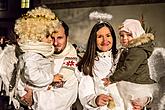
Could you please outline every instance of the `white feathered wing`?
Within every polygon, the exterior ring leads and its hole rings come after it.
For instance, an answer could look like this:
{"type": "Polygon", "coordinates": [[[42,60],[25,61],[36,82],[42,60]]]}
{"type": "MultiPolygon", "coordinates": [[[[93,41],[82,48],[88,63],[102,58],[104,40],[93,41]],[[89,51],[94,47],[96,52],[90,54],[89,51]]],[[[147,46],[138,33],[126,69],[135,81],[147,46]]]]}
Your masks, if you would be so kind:
{"type": "Polygon", "coordinates": [[[148,60],[148,62],[150,73],[150,77],[157,82],[159,82],[160,78],[164,76],[165,76],[165,48],[157,48],[159,47],[155,48],[152,54],[148,60]]]}
{"type": "Polygon", "coordinates": [[[13,98],[14,92],[14,90],[10,92],[9,91],[10,81],[12,77],[12,74],[14,69],[14,65],[17,64],[18,59],[17,58],[15,54],[15,45],[9,45],[7,44],[5,48],[3,49],[4,50],[0,49],[0,76],[5,86],[6,95],[9,95],[10,97],[10,102],[9,102],[10,104],[12,100],[14,105],[17,108],[19,108],[19,104],[17,100],[13,98]]]}
{"type": "Polygon", "coordinates": [[[163,80],[161,79],[165,79],[165,48],[162,48],[159,47],[155,48],[151,56],[148,61],[149,68],[150,72],[150,77],[157,82],[158,82],[159,86],[159,91],[156,96],[153,107],[153,110],[164,110],[165,108],[165,85],[163,80]]]}

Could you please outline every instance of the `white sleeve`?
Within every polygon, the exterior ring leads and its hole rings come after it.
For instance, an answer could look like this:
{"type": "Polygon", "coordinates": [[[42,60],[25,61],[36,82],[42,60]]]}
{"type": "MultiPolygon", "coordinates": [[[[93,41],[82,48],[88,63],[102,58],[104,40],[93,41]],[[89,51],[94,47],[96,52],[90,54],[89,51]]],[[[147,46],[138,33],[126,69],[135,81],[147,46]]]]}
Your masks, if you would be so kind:
{"type": "Polygon", "coordinates": [[[47,59],[42,56],[42,55],[36,53],[28,52],[30,53],[25,53],[24,55],[25,67],[25,71],[24,76],[27,81],[29,81],[29,83],[35,86],[40,87],[46,86],[52,82],[53,80],[53,73],[52,75],[53,70],[51,62],[47,59]]]}
{"type": "Polygon", "coordinates": [[[79,82],[80,82],[81,78],[83,77],[83,73],[78,70],[78,68],[75,68],[75,74],[79,82]]]}
{"type": "Polygon", "coordinates": [[[94,107],[94,108],[98,106],[95,104],[95,101],[96,95],[95,91],[93,79],[89,76],[83,76],[80,81],[79,86],[79,98],[81,102],[81,103],[85,108],[89,109],[94,107]]]}
{"type": "Polygon", "coordinates": [[[77,97],[78,82],[75,76],[71,76],[71,78],[67,80],[62,88],[55,88],[54,90],[50,90],[34,91],[33,97],[34,101],[33,109],[34,108],[36,110],[70,110],[73,103],[76,101],[77,97]]]}

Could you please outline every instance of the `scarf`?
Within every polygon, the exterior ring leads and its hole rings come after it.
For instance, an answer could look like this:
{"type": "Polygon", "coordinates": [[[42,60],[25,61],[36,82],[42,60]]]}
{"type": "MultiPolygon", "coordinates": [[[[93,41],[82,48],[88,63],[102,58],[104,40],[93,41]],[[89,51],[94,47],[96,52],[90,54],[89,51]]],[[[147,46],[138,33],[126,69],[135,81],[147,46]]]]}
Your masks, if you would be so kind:
{"type": "Polygon", "coordinates": [[[46,57],[47,57],[51,56],[54,52],[54,46],[50,44],[43,42],[28,42],[26,43],[19,43],[20,47],[23,51],[24,52],[33,52],[41,54],[45,56],[46,57]]]}

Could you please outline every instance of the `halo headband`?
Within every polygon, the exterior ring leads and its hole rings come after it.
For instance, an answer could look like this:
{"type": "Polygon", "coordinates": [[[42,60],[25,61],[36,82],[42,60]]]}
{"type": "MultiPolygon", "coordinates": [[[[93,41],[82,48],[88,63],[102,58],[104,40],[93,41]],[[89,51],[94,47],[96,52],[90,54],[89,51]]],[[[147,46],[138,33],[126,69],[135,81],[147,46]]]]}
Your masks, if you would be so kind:
{"type": "Polygon", "coordinates": [[[92,20],[96,20],[101,23],[103,23],[105,21],[110,21],[112,19],[112,15],[107,13],[102,13],[95,11],[93,13],[92,11],[89,15],[89,19],[92,20]]]}

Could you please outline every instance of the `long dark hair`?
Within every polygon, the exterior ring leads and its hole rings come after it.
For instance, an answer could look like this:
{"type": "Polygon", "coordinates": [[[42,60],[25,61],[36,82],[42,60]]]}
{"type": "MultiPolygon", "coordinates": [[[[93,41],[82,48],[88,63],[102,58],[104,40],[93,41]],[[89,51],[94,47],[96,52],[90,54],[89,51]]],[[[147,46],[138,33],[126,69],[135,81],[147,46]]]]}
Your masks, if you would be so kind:
{"type": "Polygon", "coordinates": [[[92,70],[94,63],[94,61],[97,55],[97,50],[98,50],[96,42],[97,32],[100,29],[105,26],[108,27],[111,33],[113,40],[112,51],[113,57],[114,59],[117,53],[116,44],[116,37],[115,32],[112,26],[107,22],[99,22],[95,24],[91,31],[88,41],[86,51],[83,57],[78,64],[78,67],[79,71],[84,71],[82,72],[86,75],[89,75],[93,77],[92,70]]]}

